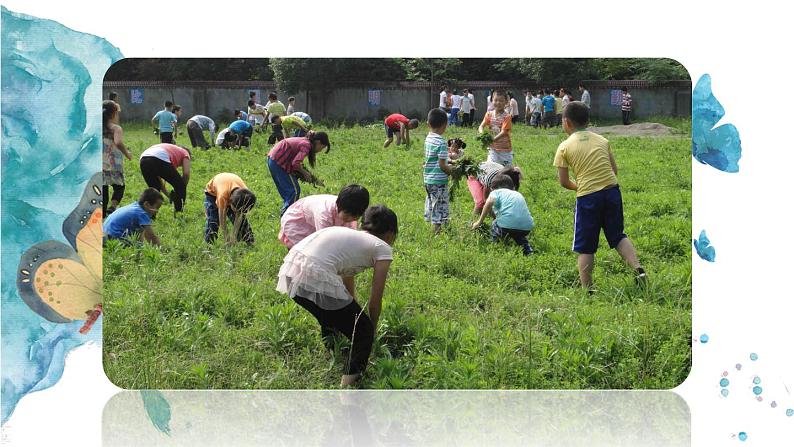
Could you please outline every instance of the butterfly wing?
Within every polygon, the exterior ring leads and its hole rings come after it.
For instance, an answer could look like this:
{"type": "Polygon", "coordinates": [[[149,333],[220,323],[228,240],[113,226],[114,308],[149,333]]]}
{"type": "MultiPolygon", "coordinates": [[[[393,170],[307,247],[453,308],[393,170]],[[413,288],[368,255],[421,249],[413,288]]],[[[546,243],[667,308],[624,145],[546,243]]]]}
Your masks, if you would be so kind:
{"type": "Polygon", "coordinates": [[[700,232],[699,239],[693,240],[696,252],[703,259],[709,262],[714,262],[716,253],[716,251],[714,247],[710,245],[710,241],[707,236],[704,229],[700,232]]]}
{"type": "Polygon", "coordinates": [[[102,231],[101,233],[102,173],[97,173],[89,180],[79,204],[67,217],[63,225],[63,233],[71,246],[55,241],[48,241],[36,244],[23,254],[17,274],[17,288],[24,302],[33,310],[47,320],[59,323],[87,319],[102,301],[101,252],[102,231]]]}
{"type": "Polygon", "coordinates": [[[101,228],[102,182],[102,172],[93,175],[85,187],[81,200],[73,211],[68,215],[63,224],[62,230],[65,237],[75,250],[86,266],[95,276],[97,280],[101,282],[102,236],[101,228]]]}
{"type": "Polygon", "coordinates": [[[711,87],[711,79],[708,74],[704,74],[697,83],[692,95],[693,107],[692,150],[694,158],[701,163],[709,165],[721,171],[733,173],[739,171],[738,163],[741,157],[741,141],[737,128],[731,124],[725,124],[714,128],[721,118],[725,115],[725,110],[713,94],[711,87]]]}
{"type": "Polygon", "coordinates": [[[22,299],[32,310],[47,320],[58,323],[63,323],[75,320],[84,320],[102,301],[102,286],[82,262],[72,248],[65,244],[55,241],[46,241],[35,245],[25,252],[21,259],[17,277],[17,288],[22,299]]]}

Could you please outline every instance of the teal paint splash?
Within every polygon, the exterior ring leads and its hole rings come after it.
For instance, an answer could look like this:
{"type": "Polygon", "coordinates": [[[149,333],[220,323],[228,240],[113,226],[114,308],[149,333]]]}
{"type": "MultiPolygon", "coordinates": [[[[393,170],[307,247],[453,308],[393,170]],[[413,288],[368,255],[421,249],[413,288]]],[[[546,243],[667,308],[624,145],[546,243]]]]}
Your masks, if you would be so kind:
{"type": "Polygon", "coordinates": [[[171,417],[171,410],[168,402],[159,390],[141,390],[140,392],[143,402],[145,410],[151,422],[158,430],[167,435],[170,435],[171,430],[169,425],[171,417]]]}
{"type": "Polygon", "coordinates": [[[724,108],[714,96],[711,89],[711,77],[705,73],[698,81],[693,92],[692,102],[693,106],[692,117],[692,149],[693,157],[701,163],[709,165],[723,172],[735,173],[739,171],[738,163],[741,157],[741,142],[737,128],[732,123],[714,127],[725,114],[724,108]]]}
{"type": "Polygon", "coordinates": [[[701,258],[709,262],[714,262],[715,260],[716,252],[714,247],[710,245],[711,243],[706,234],[706,230],[702,230],[700,234],[698,239],[693,239],[693,243],[697,254],[701,258]]]}
{"type": "Polygon", "coordinates": [[[78,333],[83,321],[54,325],[32,311],[20,298],[16,289],[16,267],[23,252],[37,242],[51,240],[67,243],[61,228],[64,220],[80,200],[84,186],[92,174],[100,170],[101,83],[107,68],[122,56],[119,50],[101,38],[73,31],[55,22],[12,12],[3,7],[1,11],[3,34],[0,66],[3,90],[0,108],[2,115],[2,172],[0,176],[2,199],[0,216],[2,227],[2,321],[2,424],[7,421],[20,399],[28,393],[45,389],[55,384],[62,376],[65,357],[70,350],[87,342],[101,344],[101,317],[87,335],[78,333]]]}

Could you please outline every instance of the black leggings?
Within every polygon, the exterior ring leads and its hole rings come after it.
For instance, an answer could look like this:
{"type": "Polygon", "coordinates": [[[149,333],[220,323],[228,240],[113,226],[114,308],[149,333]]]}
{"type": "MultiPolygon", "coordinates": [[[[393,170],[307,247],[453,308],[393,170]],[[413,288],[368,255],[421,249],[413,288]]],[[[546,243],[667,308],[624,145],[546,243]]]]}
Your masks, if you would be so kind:
{"type": "Polygon", "coordinates": [[[125,185],[112,185],[113,193],[109,200],[108,198],[109,194],[109,189],[108,185],[103,185],[102,189],[103,199],[103,215],[107,215],[107,209],[110,201],[114,201],[120,203],[123,197],[125,189],[125,185]]]}
{"type": "Polygon", "coordinates": [[[361,374],[366,369],[374,338],[374,328],[371,321],[358,304],[354,301],[339,310],[330,310],[322,309],[313,302],[300,296],[296,296],[292,299],[299,305],[310,312],[320,324],[323,338],[327,340],[332,335],[334,330],[339,331],[352,341],[350,362],[346,367],[346,374],[361,374]]]}
{"type": "Polygon", "coordinates": [[[161,178],[173,186],[174,193],[173,200],[175,212],[182,211],[183,203],[186,197],[186,186],[183,179],[171,163],[164,161],[152,156],[145,156],[140,159],[140,169],[145,181],[149,187],[154,188],[164,193],[160,179],[161,178]]]}

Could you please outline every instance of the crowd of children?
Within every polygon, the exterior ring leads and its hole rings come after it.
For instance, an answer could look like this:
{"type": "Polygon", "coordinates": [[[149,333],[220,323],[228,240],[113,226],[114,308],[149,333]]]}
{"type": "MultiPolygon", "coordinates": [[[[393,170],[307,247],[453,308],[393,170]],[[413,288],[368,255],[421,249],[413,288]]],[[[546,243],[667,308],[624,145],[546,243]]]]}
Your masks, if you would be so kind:
{"type": "MultiPolygon", "coordinates": [[[[384,205],[370,206],[370,192],[363,186],[349,183],[336,195],[319,194],[302,198],[299,179],[319,186],[324,183],[304,166],[304,159],[314,169],[317,154],[331,149],[328,133],[310,130],[311,118],[305,113],[294,111],[294,97],[285,108],[272,92],[266,105],[259,105],[253,92],[248,101],[248,112],[236,111],[236,119],[215,137],[216,123],[206,115],[193,115],[186,124],[192,147],[210,148],[202,132],[210,131],[210,140],[222,147],[248,147],[253,133],[272,125],[266,164],[281,199],[279,239],[289,250],[278,273],[278,288],[316,318],[327,343],[335,330],[351,339],[351,356],[342,379],[343,386],[357,382],[366,367],[378,321],[387,274],[393,257],[391,247],[398,233],[397,215],[384,205]],[[374,274],[366,315],[356,300],[355,274],[372,267],[374,274]]],[[[617,165],[606,139],[585,129],[589,121],[589,92],[581,85],[582,101],[576,101],[565,92],[527,92],[527,123],[536,126],[561,125],[569,137],[559,145],[553,162],[562,187],[576,191],[573,249],[576,253],[581,285],[591,290],[593,262],[601,230],[609,243],[637,273],[637,281],[642,284],[648,281],[632,243],[624,233],[622,199],[617,180],[617,165]],[[571,181],[569,169],[577,180],[571,181]]],[[[144,150],[139,159],[140,172],[148,187],[134,203],[118,208],[124,192],[123,156],[131,160],[131,154],[124,145],[117,102],[110,100],[103,102],[103,184],[104,238],[127,242],[137,237],[155,245],[161,244],[151,225],[167,196],[173,204],[175,213],[180,212],[186,199],[192,160],[191,150],[174,144],[181,108],[170,101],[151,119],[162,141],[144,150]]],[[[477,130],[491,135],[487,159],[478,165],[478,175],[466,179],[474,203],[472,231],[480,226],[492,215],[491,236],[494,242],[513,240],[527,256],[534,253],[528,237],[536,224],[523,195],[518,191],[524,174],[513,164],[512,125],[519,118],[517,101],[509,92],[497,89],[487,97],[487,109],[477,130]]],[[[462,95],[443,89],[438,106],[427,114],[428,133],[424,143],[423,179],[425,190],[424,217],[437,235],[450,220],[449,182],[466,144],[460,139],[445,140],[443,136],[449,125],[471,126],[476,109],[472,92],[464,90],[462,95]]],[[[210,178],[204,189],[204,241],[212,245],[220,233],[224,244],[255,243],[254,233],[246,217],[256,204],[256,195],[237,174],[222,172],[210,178]]],[[[388,148],[396,134],[397,144],[410,144],[409,131],[419,126],[419,121],[394,112],[384,120],[388,148]]]]}

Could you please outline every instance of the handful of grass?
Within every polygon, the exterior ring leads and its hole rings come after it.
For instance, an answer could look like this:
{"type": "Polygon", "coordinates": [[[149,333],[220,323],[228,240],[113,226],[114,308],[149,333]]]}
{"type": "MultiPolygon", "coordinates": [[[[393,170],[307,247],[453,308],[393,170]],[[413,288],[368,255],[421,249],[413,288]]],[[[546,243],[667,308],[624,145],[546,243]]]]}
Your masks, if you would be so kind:
{"type": "Polygon", "coordinates": [[[490,133],[486,132],[484,132],[479,134],[476,138],[481,144],[483,149],[487,149],[493,142],[494,141],[493,137],[490,133]]]}
{"type": "Polygon", "coordinates": [[[453,202],[456,193],[460,186],[460,181],[470,176],[477,177],[481,172],[478,163],[468,157],[464,157],[453,164],[453,171],[450,175],[451,183],[449,190],[449,194],[450,202],[453,202]]]}

